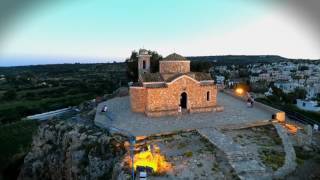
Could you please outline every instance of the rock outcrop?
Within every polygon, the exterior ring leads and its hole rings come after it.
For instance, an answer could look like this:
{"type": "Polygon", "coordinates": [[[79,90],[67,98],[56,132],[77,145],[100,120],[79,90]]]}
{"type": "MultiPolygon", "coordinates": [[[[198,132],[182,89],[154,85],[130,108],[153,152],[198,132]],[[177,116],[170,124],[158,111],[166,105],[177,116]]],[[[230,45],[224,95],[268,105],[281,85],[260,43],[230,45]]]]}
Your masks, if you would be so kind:
{"type": "Polygon", "coordinates": [[[53,120],[41,125],[36,136],[34,137],[31,150],[24,159],[24,163],[20,172],[18,179],[22,180],[47,179],[57,180],[68,179],[74,179],[78,180],[87,179],[112,179],[114,175],[114,167],[122,158],[125,152],[124,143],[127,137],[119,135],[111,135],[106,131],[90,125],[78,124],[76,123],[53,120]]]}

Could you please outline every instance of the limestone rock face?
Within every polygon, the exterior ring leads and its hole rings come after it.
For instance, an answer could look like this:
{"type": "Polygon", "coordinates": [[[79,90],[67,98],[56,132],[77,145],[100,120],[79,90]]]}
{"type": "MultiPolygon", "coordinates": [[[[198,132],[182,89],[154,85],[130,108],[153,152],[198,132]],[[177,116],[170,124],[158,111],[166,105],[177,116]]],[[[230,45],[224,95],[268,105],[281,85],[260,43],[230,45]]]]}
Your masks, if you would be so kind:
{"type": "Polygon", "coordinates": [[[38,134],[34,137],[31,150],[24,159],[24,163],[20,172],[18,179],[22,180],[53,179],[51,180],[74,179],[80,180],[85,179],[109,179],[116,178],[113,171],[114,167],[122,158],[125,152],[123,143],[126,139],[126,136],[116,135],[111,135],[106,131],[90,125],[79,124],[68,122],[54,120],[42,125],[38,130],[38,134]]]}

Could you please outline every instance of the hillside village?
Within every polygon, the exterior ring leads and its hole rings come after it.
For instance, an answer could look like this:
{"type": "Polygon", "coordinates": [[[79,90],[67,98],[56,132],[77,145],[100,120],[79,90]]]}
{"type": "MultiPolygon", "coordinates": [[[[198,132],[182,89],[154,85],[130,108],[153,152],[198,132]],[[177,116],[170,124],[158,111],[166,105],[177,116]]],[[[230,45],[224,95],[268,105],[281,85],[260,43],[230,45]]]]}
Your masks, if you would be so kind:
{"type": "Polygon", "coordinates": [[[297,106],[301,109],[309,111],[320,111],[318,103],[320,99],[320,67],[317,61],[313,61],[308,62],[290,61],[283,61],[281,62],[276,62],[264,64],[261,63],[249,64],[244,67],[241,67],[233,65],[231,67],[227,66],[220,66],[214,67],[211,71],[218,72],[215,76],[217,83],[227,85],[225,86],[236,84],[241,82],[245,82],[251,86],[253,92],[256,92],[267,97],[274,95],[273,88],[277,88],[281,90],[285,94],[293,93],[296,91],[302,91],[305,93],[305,97],[297,101],[297,106]],[[245,76],[241,78],[240,71],[246,71],[245,76]],[[260,89],[255,89],[256,86],[260,89]]]}

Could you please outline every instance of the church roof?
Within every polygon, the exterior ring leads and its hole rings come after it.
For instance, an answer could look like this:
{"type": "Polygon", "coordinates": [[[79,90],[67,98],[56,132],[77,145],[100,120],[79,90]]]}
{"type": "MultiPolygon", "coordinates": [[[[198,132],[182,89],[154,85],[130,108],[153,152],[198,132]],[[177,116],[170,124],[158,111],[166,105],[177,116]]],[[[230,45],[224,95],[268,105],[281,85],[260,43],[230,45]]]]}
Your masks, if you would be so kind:
{"type": "Polygon", "coordinates": [[[165,61],[181,61],[188,60],[186,58],[178,54],[174,53],[173,53],[169,55],[162,60],[165,61]]]}
{"type": "Polygon", "coordinates": [[[170,82],[179,77],[183,75],[186,75],[198,81],[212,80],[212,79],[209,73],[195,72],[191,72],[189,73],[185,73],[173,74],[167,77],[158,73],[149,73],[141,74],[142,81],[145,82],[170,82]]]}
{"type": "Polygon", "coordinates": [[[194,72],[194,75],[195,79],[199,81],[212,80],[211,75],[208,73],[198,72],[194,72]]]}
{"type": "Polygon", "coordinates": [[[161,75],[159,74],[161,73],[143,73],[145,74],[141,74],[141,77],[143,82],[162,82],[163,80],[161,75]]]}
{"type": "Polygon", "coordinates": [[[166,82],[170,82],[179,77],[183,75],[186,75],[198,81],[201,81],[212,80],[212,79],[209,73],[197,72],[191,72],[189,73],[182,73],[176,74],[166,79],[166,82]]]}

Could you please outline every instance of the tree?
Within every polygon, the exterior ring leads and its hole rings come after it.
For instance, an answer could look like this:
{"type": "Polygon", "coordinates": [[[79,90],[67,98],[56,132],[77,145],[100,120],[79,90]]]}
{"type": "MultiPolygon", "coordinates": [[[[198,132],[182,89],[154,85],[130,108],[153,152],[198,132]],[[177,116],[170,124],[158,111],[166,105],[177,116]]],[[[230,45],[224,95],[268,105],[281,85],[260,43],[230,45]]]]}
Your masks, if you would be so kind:
{"type": "Polygon", "coordinates": [[[196,72],[209,72],[209,70],[213,65],[213,63],[212,62],[204,61],[191,61],[191,65],[190,63],[191,67],[190,66],[191,70],[191,71],[196,72]]]}
{"type": "Polygon", "coordinates": [[[34,100],[36,98],[36,94],[33,92],[28,92],[25,94],[25,98],[28,100],[34,100]]]}
{"type": "Polygon", "coordinates": [[[3,94],[3,100],[12,101],[10,100],[15,100],[17,96],[16,91],[12,89],[7,91],[3,94]]]}
{"type": "Polygon", "coordinates": [[[161,54],[160,56],[156,51],[150,51],[149,49],[148,53],[149,52],[150,55],[151,53],[150,64],[150,72],[153,73],[159,72],[159,62],[162,58],[161,54]]]}
{"type": "Polygon", "coordinates": [[[261,93],[266,93],[264,92],[268,91],[269,84],[266,80],[262,80],[252,83],[250,83],[249,79],[248,81],[251,88],[252,92],[261,93]]]}
{"type": "Polygon", "coordinates": [[[240,69],[239,72],[239,77],[249,77],[249,73],[247,69],[240,69]]]}
{"type": "Polygon", "coordinates": [[[320,93],[318,93],[316,97],[316,99],[319,105],[320,103],[320,93]]]}
{"type": "Polygon", "coordinates": [[[307,66],[300,66],[299,69],[300,71],[309,70],[309,67],[307,66]]]}
{"type": "Polygon", "coordinates": [[[126,60],[126,61],[128,68],[128,76],[130,80],[135,82],[136,81],[138,80],[138,53],[136,51],[132,51],[130,58],[126,60]]]}
{"type": "Polygon", "coordinates": [[[307,94],[307,91],[304,89],[300,88],[296,88],[294,92],[293,92],[295,97],[297,98],[295,99],[305,99],[307,94]]]}
{"type": "Polygon", "coordinates": [[[284,99],[285,95],[285,94],[282,90],[282,89],[275,87],[277,86],[273,86],[271,87],[272,89],[273,95],[272,99],[273,98],[272,100],[281,101],[284,99]]]}
{"type": "MultiPolygon", "coordinates": [[[[138,52],[136,51],[132,51],[130,58],[126,60],[126,62],[128,66],[128,76],[130,80],[135,82],[136,81],[138,80],[138,52]]],[[[159,62],[162,58],[162,56],[160,55],[155,51],[148,50],[148,54],[152,55],[151,56],[150,61],[150,71],[151,73],[155,73],[159,71],[159,62]]]]}

